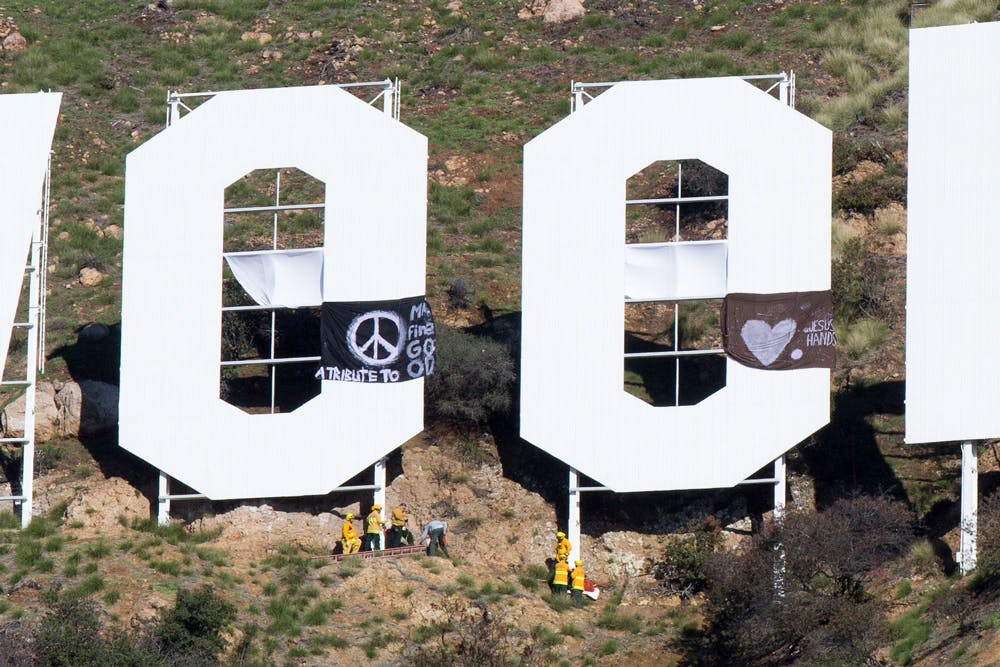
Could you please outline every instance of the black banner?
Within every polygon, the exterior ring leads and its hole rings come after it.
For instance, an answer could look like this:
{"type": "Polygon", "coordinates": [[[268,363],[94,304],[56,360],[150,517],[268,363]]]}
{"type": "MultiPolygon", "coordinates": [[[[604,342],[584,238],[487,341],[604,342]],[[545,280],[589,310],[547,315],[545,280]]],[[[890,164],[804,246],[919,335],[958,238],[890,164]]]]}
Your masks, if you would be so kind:
{"type": "Polygon", "coordinates": [[[370,383],[395,383],[434,374],[436,343],[434,324],[431,309],[423,296],[397,300],[357,302],[323,302],[321,314],[321,365],[315,375],[318,379],[370,383]]]}
{"type": "Polygon", "coordinates": [[[769,370],[788,370],[802,368],[834,368],[836,339],[833,327],[833,305],[830,291],[764,294],[732,293],[725,297],[722,308],[723,347],[728,355],[746,366],[769,370]]]}

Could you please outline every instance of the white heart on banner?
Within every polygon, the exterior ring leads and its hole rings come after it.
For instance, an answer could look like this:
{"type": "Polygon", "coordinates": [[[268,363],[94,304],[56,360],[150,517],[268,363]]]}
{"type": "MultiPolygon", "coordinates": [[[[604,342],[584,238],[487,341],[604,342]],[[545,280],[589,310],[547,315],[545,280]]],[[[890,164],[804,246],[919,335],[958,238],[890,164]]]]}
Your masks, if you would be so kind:
{"type": "Polygon", "coordinates": [[[788,318],[780,321],[772,327],[762,320],[747,320],[741,328],[740,335],[749,350],[764,366],[768,366],[776,360],[796,332],[797,326],[793,319],[788,318]]]}

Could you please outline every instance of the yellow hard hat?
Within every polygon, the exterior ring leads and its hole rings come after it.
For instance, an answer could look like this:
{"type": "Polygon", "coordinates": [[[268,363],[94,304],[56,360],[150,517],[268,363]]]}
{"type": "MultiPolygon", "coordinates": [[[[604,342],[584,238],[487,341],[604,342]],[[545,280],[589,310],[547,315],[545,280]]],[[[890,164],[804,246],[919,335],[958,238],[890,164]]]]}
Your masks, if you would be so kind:
{"type": "Polygon", "coordinates": [[[565,533],[561,531],[560,531],[556,533],[556,537],[560,538],[565,537],[565,533]]]}
{"type": "Polygon", "coordinates": [[[375,504],[371,506],[373,511],[382,509],[380,504],[375,504]]]}
{"type": "Polygon", "coordinates": [[[352,513],[348,513],[345,518],[346,520],[350,520],[354,518],[354,514],[352,513]]]}
{"type": "Polygon", "coordinates": [[[575,561],[575,565],[580,566],[582,566],[582,560],[579,560],[579,559],[575,561]]]}

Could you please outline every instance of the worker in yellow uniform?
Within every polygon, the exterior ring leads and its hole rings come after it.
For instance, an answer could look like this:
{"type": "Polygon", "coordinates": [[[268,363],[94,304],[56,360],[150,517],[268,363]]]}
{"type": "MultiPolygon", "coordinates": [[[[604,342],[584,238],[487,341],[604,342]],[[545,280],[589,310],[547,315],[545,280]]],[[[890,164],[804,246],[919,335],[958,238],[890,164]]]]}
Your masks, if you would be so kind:
{"type": "Polygon", "coordinates": [[[585,589],[585,576],[581,560],[575,560],[575,567],[570,574],[572,586],[572,595],[574,604],[577,608],[581,608],[583,604],[583,592],[585,589]]]}
{"type": "Polygon", "coordinates": [[[567,538],[565,533],[561,531],[556,533],[557,542],[556,547],[556,561],[567,561],[570,553],[572,549],[570,541],[567,538]]]}
{"type": "Polygon", "coordinates": [[[361,549],[363,551],[368,551],[379,550],[381,547],[381,534],[385,523],[380,514],[381,504],[375,504],[371,506],[371,511],[366,519],[366,530],[361,549]]]}
{"type": "Polygon", "coordinates": [[[554,596],[561,597],[566,594],[569,580],[569,567],[566,560],[559,560],[555,563],[554,576],[552,582],[552,589],[554,596]]]}
{"type": "Polygon", "coordinates": [[[402,503],[391,512],[391,526],[387,533],[387,548],[401,547],[404,540],[412,547],[414,544],[414,536],[407,526],[408,520],[407,511],[408,507],[406,503],[402,503]]]}
{"type": "Polygon", "coordinates": [[[342,537],[341,541],[342,549],[342,553],[347,554],[357,553],[361,545],[361,541],[357,536],[353,523],[354,516],[353,513],[348,513],[345,518],[342,529],[342,537]]]}

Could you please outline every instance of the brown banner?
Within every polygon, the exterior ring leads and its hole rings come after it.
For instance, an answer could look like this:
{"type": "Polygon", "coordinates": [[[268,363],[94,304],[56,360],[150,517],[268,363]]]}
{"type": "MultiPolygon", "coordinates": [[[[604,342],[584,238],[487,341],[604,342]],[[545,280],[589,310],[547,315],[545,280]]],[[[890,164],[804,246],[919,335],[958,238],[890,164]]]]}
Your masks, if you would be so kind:
{"type": "Polygon", "coordinates": [[[834,368],[836,339],[833,327],[832,295],[829,291],[766,294],[732,293],[725,297],[722,308],[723,347],[728,355],[746,366],[768,370],[789,370],[801,368],[834,368]]]}

